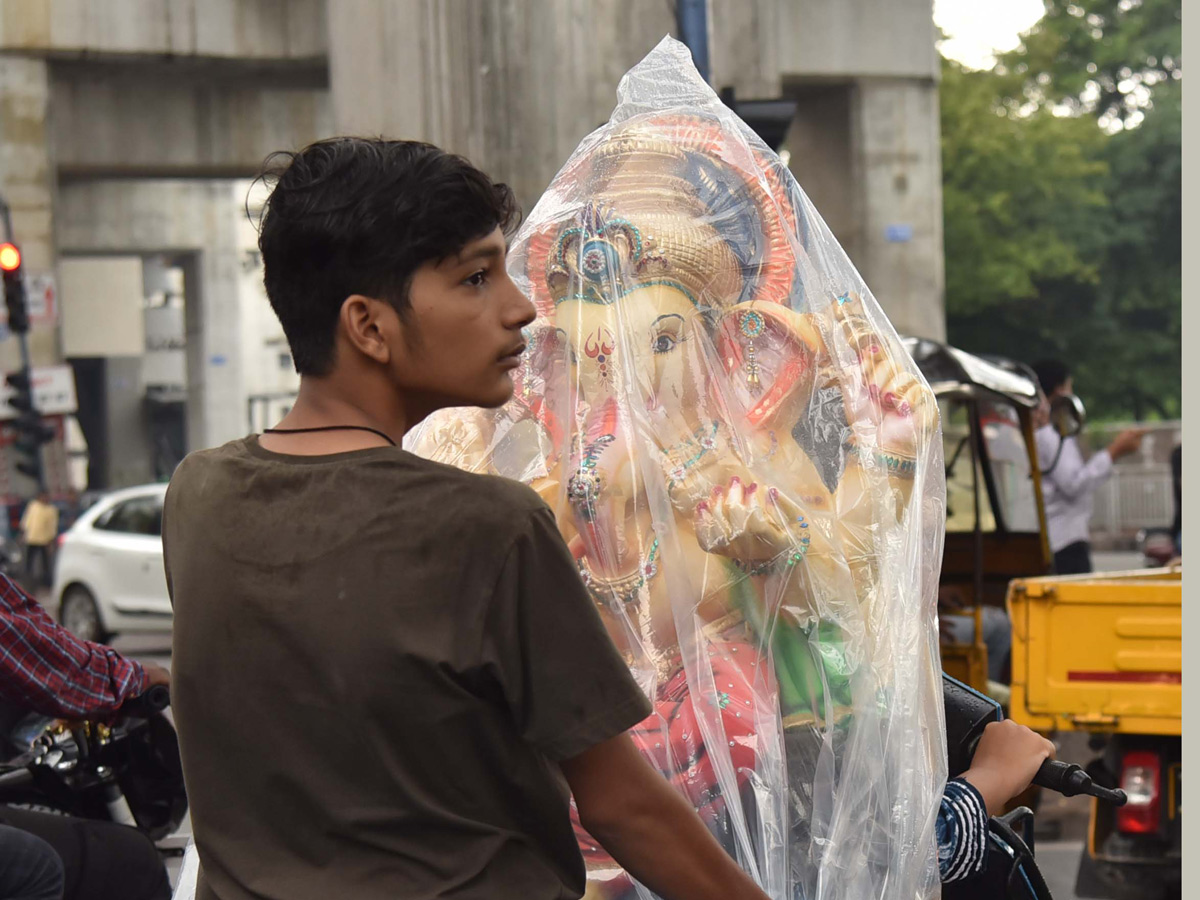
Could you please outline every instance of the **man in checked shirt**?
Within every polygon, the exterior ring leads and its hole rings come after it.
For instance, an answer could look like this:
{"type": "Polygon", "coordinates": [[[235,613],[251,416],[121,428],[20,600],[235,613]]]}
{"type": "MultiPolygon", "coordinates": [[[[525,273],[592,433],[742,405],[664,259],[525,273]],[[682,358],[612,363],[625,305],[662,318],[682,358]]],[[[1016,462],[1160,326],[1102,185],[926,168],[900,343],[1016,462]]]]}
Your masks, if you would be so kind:
{"type": "MultiPolygon", "coordinates": [[[[51,619],[40,605],[7,577],[0,575],[0,733],[0,745],[8,736],[6,731],[27,712],[70,719],[108,717],[128,699],[143,693],[154,684],[169,684],[169,673],[161,667],[129,660],[108,647],[78,639],[51,619]]],[[[159,900],[171,896],[163,863],[152,843],[135,829],[109,823],[88,821],[0,806],[0,897],[22,900],[56,900],[74,897],[82,887],[89,898],[121,898],[125,900],[159,900]]]]}

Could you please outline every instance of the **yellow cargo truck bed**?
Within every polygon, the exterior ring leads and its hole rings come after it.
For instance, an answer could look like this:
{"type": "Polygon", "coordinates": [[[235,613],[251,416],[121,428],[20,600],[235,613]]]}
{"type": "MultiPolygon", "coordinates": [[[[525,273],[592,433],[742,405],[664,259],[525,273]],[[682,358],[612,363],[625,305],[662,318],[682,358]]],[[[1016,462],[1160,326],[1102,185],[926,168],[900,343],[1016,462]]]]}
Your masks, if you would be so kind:
{"type": "Polygon", "coordinates": [[[1011,718],[1038,730],[1083,730],[1138,734],[1181,735],[1181,643],[1182,623],[1180,567],[1082,576],[1043,577],[1015,580],[1010,584],[1007,601],[1013,629],[1011,718]]]}

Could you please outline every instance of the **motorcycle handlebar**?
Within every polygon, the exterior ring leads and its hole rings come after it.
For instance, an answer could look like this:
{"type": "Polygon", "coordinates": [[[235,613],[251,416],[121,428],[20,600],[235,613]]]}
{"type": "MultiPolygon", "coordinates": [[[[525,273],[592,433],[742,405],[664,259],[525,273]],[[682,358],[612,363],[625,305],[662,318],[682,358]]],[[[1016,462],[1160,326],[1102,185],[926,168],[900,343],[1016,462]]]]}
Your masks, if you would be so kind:
{"type": "Polygon", "coordinates": [[[126,701],[119,710],[122,715],[140,718],[147,718],[153,715],[160,713],[170,705],[170,695],[169,688],[163,684],[155,684],[143,693],[126,701]]]}
{"type": "MultiPolygon", "coordinates": [[[[987,725],[998,720],[1002,715],[1001,707],[997,702],[949,676],[943,675],[943,691],[949,770],[951,776],[960,775],[969,768],[977,746],[987,725]]],[[[1071,796],[1087,794],[1120,806],[1128,799],[1124,792],[1095,785],[1089,775],[1079,765],[1046,759],[1033,779],[1034,784],[1071,796]]]]}
{"type": "Polygon", "coordinates": [[[1110,789],[1095,784],[1091,778],[1079,765],[1048,759],[1041,766],[1032,783],[1058,792],[1067,797],[1085,794],[1110,802],[1117,806],[1123,806],[1127,800],[1125,792],[1119,789],[1110,789]]]}

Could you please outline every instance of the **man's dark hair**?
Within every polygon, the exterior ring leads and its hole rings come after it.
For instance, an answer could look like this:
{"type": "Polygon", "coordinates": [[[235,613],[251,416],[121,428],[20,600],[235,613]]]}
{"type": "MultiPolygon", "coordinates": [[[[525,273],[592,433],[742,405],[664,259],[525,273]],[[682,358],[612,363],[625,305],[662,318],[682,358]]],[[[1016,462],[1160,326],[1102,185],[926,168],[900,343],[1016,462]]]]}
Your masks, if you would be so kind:
{"type": "Polygon", "coordinates": [[[422,142],[342,137],[316,142],[298,152],[279,152],[268,158],[261,179],[275,184],[262,212],[259,237],[266,293],[287,338],[298,374],[324,376],[332,368],[338,315],[346,298],[354,293],[389,301],[403,317],[410,308],[408,294],[414,272],[427,262],[440,262],[500,226],[507,234],[520,220],[520,210],[508,185],[495,183],[463,158],[422,142]]]}
{"type": "Polygon", "coordinates": [[[1071,377],[1070,369],[1061,361],[1054,359],[1046,359],[1033,363],[1032,367],[1038,379],[1044,394],[1048,397],[1071,377]]]}

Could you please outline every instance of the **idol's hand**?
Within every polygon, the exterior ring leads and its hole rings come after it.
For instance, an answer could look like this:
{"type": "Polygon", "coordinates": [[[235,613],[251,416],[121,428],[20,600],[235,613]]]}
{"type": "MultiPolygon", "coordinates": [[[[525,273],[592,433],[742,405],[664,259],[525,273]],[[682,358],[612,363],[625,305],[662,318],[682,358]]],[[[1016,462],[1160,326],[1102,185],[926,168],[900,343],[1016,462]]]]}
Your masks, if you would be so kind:
{"type": "Polygon", "coordinates": [[[492,423],[485,423],[481,414],[466,417],[440,420],[424,439],[422,444],[433,449],[430,458],[442,463],[471,471],[488,471],[491,443],[492,423]]]}
{"type": "Polygon", "coordinates": [[[743,561],[764,561],[806,549],[811,537],[800,508],[783,494],[773,488],[765,489],[756,483],[744,485],[741,478],[734,476],[725,487],[717,486],[709,497],[696,505],[695,526],[698,541],[705,551],[743,561]]]}

